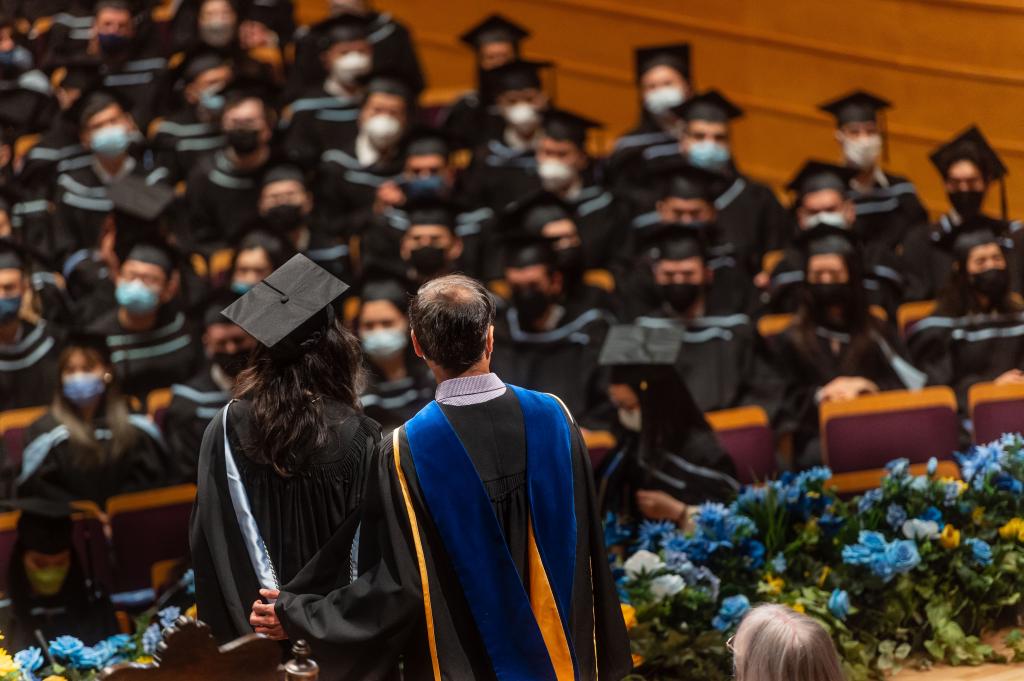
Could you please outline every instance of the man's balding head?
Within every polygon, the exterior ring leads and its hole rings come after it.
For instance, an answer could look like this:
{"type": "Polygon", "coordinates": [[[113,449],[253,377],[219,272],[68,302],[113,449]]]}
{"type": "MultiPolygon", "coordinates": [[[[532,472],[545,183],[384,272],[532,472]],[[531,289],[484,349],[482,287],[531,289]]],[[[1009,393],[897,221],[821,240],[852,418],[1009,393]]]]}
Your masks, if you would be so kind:
{"type": "Polygon", "coordinates": [[[434,279],[421,286],[409,309],[410,324],[417,344],[425,359],[454,375],[463,374],[483,359],[488,352],[490,333],[495,317],[494,301],[485,287],[475,279],[462,275],[450,275],[434,279]]]}

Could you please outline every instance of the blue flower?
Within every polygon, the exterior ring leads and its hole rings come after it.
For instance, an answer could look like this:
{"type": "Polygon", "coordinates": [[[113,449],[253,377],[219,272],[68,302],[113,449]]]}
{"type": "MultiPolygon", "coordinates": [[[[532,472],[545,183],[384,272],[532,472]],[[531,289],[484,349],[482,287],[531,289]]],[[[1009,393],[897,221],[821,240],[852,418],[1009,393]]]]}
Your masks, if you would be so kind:
{"type": "Polygon", "coordinates": [[[961,493],[959,485],[955,482],[949,482],[951,483],[946,483],[943,489],[944,496],[943,503],[944,506],[950,506],[956,504],[961,493]]]}
{"type": "Polygon", "coordinates": [[[834,536],[841,528],[845,521],[845,519],[830,512],[827,512],[820,517],[818,521],[818,526],[825,532],[826,536],[834,536]]]}
{"type": "Polygon", "coordinates": [[[884,553],[872,555],[870,563],[870,568],[873,573],[885,582],[889,581],[895,576],[896,572],[893,565],[884,553]]]}
{"type": "Polygon", "coordinates": [[[80,669],[97,669],[102,668],[111,656],[110,651],[99,645],[94,647],[83,647],[74,654],[72,661],[75,666],[80,669]]]}
{"type": "MultiPolygon", "coordinates": [[[[604,523],[604,536],[606,548],[622,545],[628,542],[631,537],[631,533],[630,529],[619,521],[619,520],[613,513],[609,512],[606,516],[604,523]]],[[[194,593],[194,576],[190,585],[194,593]]]]}
{"type": "Polygon", "coordinates": [[[68,661],[79,651],[85,647],[83,642],[77,638],[65,635],[57,638],[49,643],[49,652],[52,657],[60,661],[68,661]]]}
{"type": "Polygon", "coordinates": [[[920,563],[920,556],[918,552],[916,542],[909,540],[901,540],[890,543],[886,549],[885,554],[886,559],[896,573],[902,573],[909,572],[920,563]]]}
{"type": "Polygon", "coordinates": [[[30,647],[21,651],[14,655],[14,661],[23,672],[34,672],[39,670],[44,664],[45,660],[42,650],[37,647],[30,647]]]}
{"type": "Polygon", "coordinates": [[[187,595],[194,596],[195,594],[195,577],[193,568],[189,568],[182,577],[182,581],[185,585],[187,595]]]}
{"type": "Polygon", "coordinates": [[[831,594],[828,603],[828,609],[833,616],[842,621],[845,621],[850,611],[850,606],[849,597],[846,591],[837,588],[831,594]]]}
{"type": "Polygon", "coordinates": [[[727,631],[735,627],[750,608],[750,603],[746,596],[742,595],[738,595],[725,598],[717,614],[712,621],[714,628],[720,631],[727,631]]]}
{"type": "Polygon", "coordinates": [[[1018,480],[1005,472],[999,472],[993,480],[995,486],[999,491],[1006,492],[1016,495],[1020,495],[1024,490],[1024,485],[1018,480]]]}
{"type": "Polygon", "coordinates": [[[640,549],[653,551],[659,549],[665,535],[676,532],[676,525],[670,521],[653,521],[645,520],[640,525],[638,529],[638,536],[637,547],[640,549]]]}
{"type": "Polygon", "coordinates": [[[744,542],[743,548],[749,561],[749,565],[752,569],[757,570],[761,568],[764,564],[764,560],[766,549],[763,543],[758,540],[751,539],[744,542]]]}
{"type": "Polygon", "coordinates": [[[756,508],[764,502],[766,498],[768,489],[766,486],[758,487],[746,486],[742,488],[733,505],[733,509],[737,511],[756,508]]]}
{"type": "Polygon", "coordinates": [[[809,485],[819,485],[829,480],[833,476],[831,471],[828,467],[818,466],[805,470],[798,474],[795,484],[802,489],[806,490],[809,485]]]}
{"type": "Polygon", "coordinates": [[[930,477],[934,476],[937,470],[938,462],[937,457],[930,457],[927,463],[927,475],[930,477]]]}
{"type": "Polygon", "coordinates": [[[144,632],[142,638],[142,645],[144,652],[148,655],[153,655],[162,638],[162,632],[159,624],[151,624],[144,632]]]}
{"type": "Polygon", "coordinates": [[[133,637],[128,634],[117,634],[109,637],[104,641],[114,650],[118,652],[125,652],[133,645],[133,637]]]}
{"type": "Polygon", "coordinates": [[[882,500],[883,494],[881,490],[876,488],[868,491],[861,497],[858,503],[858,509],[860,513],[865,513],[870,510],[882,500]]]}
{"type": "Polygon", "coordinates": [[[168,606],[157,613],[161,627],[162,628],[167,628],[174,624],[174,623],[181,614],[181,610],[180,607],[174,606],[168,606]]]}
{"type": "Polygon", "coordinates": [[[778,575],[786,572],[787,564],[784,556],[782,552],[777,552],[771,561],[771,566],[774,574],[778,575]]]}
{"type": "Polygon", "coordinates": [[[957,454],[956,457],[960,467],[963,479],[977,489],[982,487],[989,476],[1002,471],[1002,465],[1005,460],[1005,453],[996,443],[982,446],[976,446],[967,454],[957,454]]]}
{"type": "Polygon", "coordinates": [[[870,549],[860,544],[846,545],[842,550],[842,558],[844,563],[851,565],[866,565],[870,563],[874,554],[870,549]]]}
{"type": "Polygon", "coordinates": [[[895,530],[899,530],[908,517],[905,508],[892,502],[887,509],[886,518],[886,522],[895,530]]]}
{"type": "Polygon", "coordinates": [[[976,538],[968,538],[964,543],[972,550],[972,558],[977,564],[983,567],[990,565],[993,559],[991,546],[983,540],[976,538]]]}
{"type": "Polygon", "coordinates": [[[874,553],[880,552],[885,550],[887,546],[887,542],[881,532],[862,530],[858,536],[858,542],[866,547],[874,553]]]}
{"type": "Polygon", "coordinates": [[[885,466],[889,476],[895,478],[902,478],[907,476],[909,468],[909,460],[905,458],[900,458],[891,461],[885,466]]]}
{"type": "Polygon", "coordinates": [[[934,522],[941,526],[944,524],[942,514],[940,510],[934,506],[931,506],[925,510],[926,511],[917,517],[921,520],[934,522]]]}

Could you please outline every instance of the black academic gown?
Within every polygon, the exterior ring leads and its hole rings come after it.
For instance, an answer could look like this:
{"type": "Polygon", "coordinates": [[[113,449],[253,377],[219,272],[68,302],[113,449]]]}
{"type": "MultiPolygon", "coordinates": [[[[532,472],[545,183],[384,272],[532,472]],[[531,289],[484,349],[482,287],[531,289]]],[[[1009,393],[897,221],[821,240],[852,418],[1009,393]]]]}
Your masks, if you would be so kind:
{"type": "Polygon", "coordinates": [[[405,363],[408,373],[406,377],[390,381],[386,380],[371,360],[367,361],[369,371],[368,384],[359,398],[366,415],[381,424],[382,430],[387,433],[400,426],[415,415],[433,399],[436,384],[425,364],[414,356],[411,351],[407,351],[405,363]]]}
{"type": "Polygon", "coordinates": [[[464,173],[464,190],[468,202],[475,206],[488,207],[498,213],[504,211],[510,204],[527,196],[540,187],[537,171],[537,162],[533,148],[519,149],[510,146],[503,140],[503,130],[474,150],[472,161],[464,173]]]}
{"type": "Polygon", "coordinates": [[[164,417],[163,428],[175,469],[174,476],[180,482],[195,482],[197,478],[197,466],[202,438],[210,422],[231,398],[230,393],[221,389],[214,381],[211,372],[212,366],[206,366],[186,382],[171,386],[172,398],[164,417]]]}
{"type": "Polygon", "coordinates": [[[260,178],[263,173],[273,162],[269,161],[259,168],[252,170],[239,170],[228,157],[223,149],[201,158],[189,174],[185,199],[187,206],[189,236],[192,244],[206,253],[236,242],[244,233],[247,226],[258,217],[258,202],[261,189],[260,178]]]}
{"type": "Polygon", "coordinates": [[[644,112],[638,125],[616,140],[613,150],[605,165],[607,183],[618,199],[629,205],[633,213],[641,212],[649,209],[656,200],[654,184],[650,182],[650,174],[645,165],[644,154],[650,148],[668,144],[678,144],[678,137],[665,131],[644,112]]]}
{"type": "Polygon", "coordinates": [[[315,190],[316,222],[326,234],[350,236],[359,231],[361,227],[369,222],[378,189],[386,182],[398,179],[404,167],[405,157],[399,150],[387,157],[379,159],[370,165],[363,165],[357,158],[355,134],[338,148],[325,150],[320,159],[315,190]]]}
{"type": "Polygon", "coordinates": [[[895,252],[914,226],[927,222],[927,214],[917,195],[913,184],[907,179],[901,176],[884,173],[887,187],[877,183],[868,191],[860,191],[856,190],[852,192],[857,217],[854,228],[860,237],[866,251],[878,249],[895,252]]]}
{"type": "Polygon", "coordinates": [[[156,165],[169,171],[165,182],[175,185],[186,180],[192,168],[196,166],[201,158],[223,148],[226,140],[215,122],[201,121],[193,107],[186,107],[154,122],[152,133],[152,146],[156,160],[156,165]]]}
{"type": "Polygon", "coordinates": [[[102,418],[95,419],[93,426],[95,439],[102,446],[104,459],[101,464],[90,463],[96,456],[69,439],[66,428],[49,411],[30,427],[26,437],[21,472],[17,481],[17,497],[36,497],[59,501],[91,500],[102,508],[110,496],[160,487],[168,484],[169,456],[161,434],[147,417],[133,413],[129,418],[135,433],[135,444],[117,459],[113,458],[109,429],[102,418]]]}
{"type": "Polygon", "coordinates": [[[283,146],[289,159],[303,168],[310,170],[315,169],[324,150],[341,148],[356,136],[358,115],[364,98],[360,95],[341,97],[330,94],[321,86],[309,89],[285,108],[284,123],[287,128],[283,146]]]}
{"type": "Polygon", "coordinates": [[[35,323],[20,321],[20,338],[11,345],[0,345],[0,412],[26,407],[48,405],[52,400],[59,382],[57,362],[61,347],[59,338],[45,321],[35,323]]]}
{"type": "Polygon", "coordinates": [[[441,125],[442,129],[463,148],[473,149],[486,142],[490,135],[490,131],[502,128],[504,123],[499,107],[494,104],[486,104],[479,91],[469,91],[459,97],[449,109],[441,125]]]}
{"type": "MultiPolygon", "coordinates": [[[[392,440],[382,441],[369,475],[362,522],[358,581],[347,588],[334,591],[325,598],[283,591],[275,609],[287,633],[310,642],[325,681],[393,679],[400,659],[406,679],[424,680],[434,678],[427,641],[420,575],[403,494],[395,465],[392,440]]],[[[575,514],[577,522],[576,568],[569,624],[581,679],[621,679],[631,668],[629,648],[615,586],[609,572],[587,451],[578,428],[572,427],[575,514]]],[[[526,484],[525,427],[516,395],[511,392],[481,405],[441,408],[465,447],[484,486],[518,572],[526,583],[529,499],[526,484]]],[[[437,528],[431,523],[403,427],[399,432],[400,464],[417,517],[432,604],[432,620],[442,678],[488,681],[496,677],[457,576],[437,528]]]]}
{"type": "MultiPolygon", "coordinates": [[[[364,483],[373,464],[375,447],[381,436],[377,423],[334,401],[324,405],[326,423],[331,427],[328,445],[304,451],[296,473],[286,479],[275,472],[270,464],[255,460],[246,453],[246,442],[250,442],[250,405],[246,400],[229,404],[228,437],[254,518],[283,591],[325,594],[351,581],[350,559],[362,552],[352,544],[358,528],[364,483]]],[[[209,424],[201,446],[199,460],[198,493],[191,520],[190,541],[196,580],[196,599],[199,615],[222,643],[252,632],[248,621],[252,603],[259,598],[260,586],[235,515],[226,478],[222,409],[209,424]]]]}

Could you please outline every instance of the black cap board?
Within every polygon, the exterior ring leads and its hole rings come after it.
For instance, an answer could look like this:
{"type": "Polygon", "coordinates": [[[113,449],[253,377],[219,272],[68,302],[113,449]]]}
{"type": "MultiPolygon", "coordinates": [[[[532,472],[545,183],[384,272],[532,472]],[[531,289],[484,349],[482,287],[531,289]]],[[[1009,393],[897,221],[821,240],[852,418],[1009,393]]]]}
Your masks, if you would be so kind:
{"type": "Polygon", "coordinates": [[[557,266],[557,256],[552,241],[535,232],[523,231],[506,233],[501,237],[502,253],[502,260],[504,268],[522,268],[540,265],[553,269],[557,266]]]}
{"type": "Polygon", "coordinates": [[[69,503],[38,498],[25,498],[3,502],[7,507],[20,512],[17,524],[18,541],[24,549],[48,555],[58,554],[72,547],[72,533],[73,527],[72,516],[73,510],[69,503]]]}
{"type": "Polygon", "coordinates": [[[213,69],[228,66],[233,66],[233,62],[230,56],[221,51],[210,49],[202,49],[186,54],[175,72],[174,81],[182,85],[190,83],[202,74],[213,69]]]}
{"type": "Polygon", "coordinates": [[[988,181],[998,180],[1004,177],[1008,171],[1002,160],[977,126],[973,125],[939,147],[928,158],[944,177],[952,164],[961,160],[969,160],[976,165],[988,181]]]}
{"type": "Polygon", "coordinates": [[[387,94],[400,97],[410,105],[415,101],[415,94],[413,89],[401,75],[383,71],[378,71],[369,75],[366,81],[366,95],[377,93],[387,94]]]}
{"type": "Polygon", "coordinates": [[[83,91],[94,88],[99,83],[102,73],[102,62],[96,58],[84,56],[76,56],[56,63],[51,73],[51,81],[54,86],[66,89],[71,89],[83,91]]]}
{"type": "Polygon", "coordinates": [[[456,221],[457,210],[452,204],[446,201],[435,199],[428,199],[409,204],[405,208],[406,213],[411,227],[419,225],[438,225],[446,227],[454,232],[456,221]]]}
{"type": "Polygon", "coordinates": [[[101,111],[116,104],[125,112],[130,112],[132,108],[131,103],[120,91],[101,86],[83,93],[69,111],[74,121],[81,129],[88,122],[83,118],[91,118],[101,111]]]}
{"type": "Polygon", "coordinates": [[[819,109],[832,115],[836,120],[837,127],[856,122],[870,122],[877,121],[879,112],[892,107],[890,102],[878,96],[862,90],[857,90],[834,100],[819,105],[819,109]]]}
{"type": "Polygon", "coordinates": [[[440,155],[446,158],[458,146],[447,132],[439,129],[423,126],[419,126],[411,130],[407,139],[406,156],[413,156],[440,155]]]}
{"type": "Polygon", "coordinates": [[[552,66],[552,62],[540,61],[516,60],[484,73],[484,85],[489,96],[495,97],[505,92],[532,89],[542,89],[540,71],[544,68],[552,66]]]}
{"type": "Polygon", "coordinates": [[[689,228],[685,225],[666,223],[653,228],[650,234],[644,237],[645,248],[643,249],[647,257],[654,261],[669,260],[675,261],[684,260],[696,257],[706,260],[707,254],[706,236],[702,229],[689,228]]]}
{"type": "Polygon", "coordinates": [[[108,186],[108,198],[113,204],[116,219],[123,216],[145,223],[152,223],[158,220],[173,204],[175,197],[174,189],[161,183],[147,183],[144,178],[134,175],[127,175],[108,186]]]}
{"type": "Polygon", "coordinates": [[[1013,241],[995,230],[989,221],[975,219],[967,221],[951,230],[941,234],[936,244],[940,249],[950,254],[957,262],[964,262],[974,247],[992,243],[998,244],[1004,251],[1013,249],[1013,241]]]}
{"type": "Polygon", "coordinates": [[[808,194],[828,189],[839,191],[845,195],[850,189],[850,182],[857,174],[857,169],[816,160],[808,160],[786,186],[788,190],[794,191],[798,199],[808,194]]]}
{"type": "Polygon", "coordinates": [[[588,130],[603,127],[601,123],[564,109],[550,109],[544,113],[542,128],[546,136],[557,141],[570,141],[580,148],[584,148],[588,130]]]}
{"type": "Polygon", "coordinates": [[[121,262],[136,261],[160,267],[168,276],[175,270],[180,261],[180,253],[164,239],[156,234],[132,236],[122,238],[120,229],[115,244],[115,250],[121,262]]]}
{"type": "Polygon", "coordinates": [[[281,359],[293,359],[300,356],[319,341],[329,325],[336,319],[335,306],[343,294],[349,289],[348,285],[302,254],[296,254],[281,267],[223,311],[224,315],[246,331],[281,359]]]}
{"type": "Polygon", "coordinates": [[[743,115],[743,110],[728,99],[717,90],[711,90],[690,98],[679,106],[674,108],[673,112],[683,120],[687,122],[698,120],[713,122],[726,123],[743,115]]]}
{"type": "Polygon", "coordinates": [[[683,347],[683,331],[676,326],[616,325],[609,330],[599,355],[599,365],[611,369],[611,382],[637,385],[658,380],[679,379],[678,363],[683,347]]]}
{"type": "Polygon", "coordinates": [[[675,70],[689,83],[691,79],[691,49],[689,43],[677,43],[665,45],[640,47],[634,50],[634,58],[635,76],[637,83],[651,69],[657,66],[667,66],[675,70]]]}
{"type": "Polygon", "coordinates": [[[29,264],[29,260],[24,248],[19,244],[7,238],[0,238],[0,270],[11,269],[26,270],[29,264]]]}
{"type": "Polygon", "coordinates": [[[316,43],[320,51],[325,51],[335,44],[349,42],[363,41],[368,39],[369,27],[367,18],[352,14],[342,14],[323,21],[312,27],[311,31],[316,37],[316,43]]]}
{"type": "Polygon", "coordinates": [[[545,226],[553,222],[572,218],[573,213],[571,207],[558,197],[543,191],[532,194],[521,201],[509,206],[502,219],[503,231],[510,234],[521,233],[540,234],[545,226]]]}
{"type": "Polygon", "coordinates": [[[97,333],[84,330],[72,330],[68,335],[65,342],[65,348],[78,348],[96,351],[109,365],[110,359],[110,351],[107,336],[102,334],[97,333]]]}
{"type": "Polygon", "coordinates": [[[530,32],[525,28],[499,14],[491,14],[474,26],[469,29],[460,36],[460,40],[471,47],[478,49],[486,44],[502,42],[511,43],[517,47],[522,40],[530,36],[530,32]]]}
{"type": "Polygon", "coordinates": [[[262,178],[261,185],[263,187],[273,183],[287,181],[294,181],[304,185],[306,178],[302,171],[296,166],[288,164],[283,164],[269,168],[264,174],[262,178]]]}
{"type": "Polygon", "coordinates": [[[364,283],[361,288],[360,297],[362,304],[377,301],[387,301],[392,303],[405,314],[409,305],[410,297],[405,287],[393,279],[374,279],[364,283]]]}
{"type": "Polygon", "coordinates": [[[851,256],[858,252],[857,248],[856,237],[852,231],[828,225],[819,225],[813,228],[801,232],[797,239],[797,243],[806,257],[817,255],[837,254],[844,256],[851,256]]]}
{"type": "Polygon", "coordinates": [[[658,198],[671,197],[686,199],[701,199],[711,202],[723,191],[726,180],[722,175],[690,164],[685,157],[679,154],[656,157],[650,163],[649,168],[658,183],[658,198]]]}

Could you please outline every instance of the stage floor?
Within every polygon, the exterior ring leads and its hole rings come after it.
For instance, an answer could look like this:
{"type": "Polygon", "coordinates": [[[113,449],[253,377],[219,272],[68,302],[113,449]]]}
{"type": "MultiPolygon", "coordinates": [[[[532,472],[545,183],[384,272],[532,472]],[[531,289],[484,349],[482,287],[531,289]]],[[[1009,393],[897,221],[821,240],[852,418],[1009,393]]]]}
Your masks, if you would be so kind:
{"type": "Polygon", "coordinates": [[[937,667],[927,671],[905,670],[893,678],[894,681],[1024,681],[1024,665],[985,665],[978,667],[937,667]]]}

